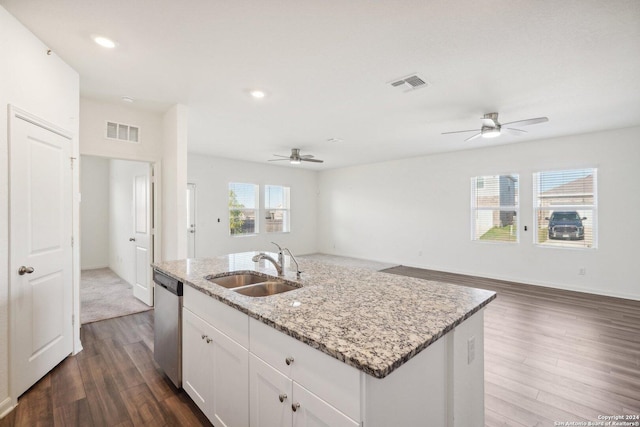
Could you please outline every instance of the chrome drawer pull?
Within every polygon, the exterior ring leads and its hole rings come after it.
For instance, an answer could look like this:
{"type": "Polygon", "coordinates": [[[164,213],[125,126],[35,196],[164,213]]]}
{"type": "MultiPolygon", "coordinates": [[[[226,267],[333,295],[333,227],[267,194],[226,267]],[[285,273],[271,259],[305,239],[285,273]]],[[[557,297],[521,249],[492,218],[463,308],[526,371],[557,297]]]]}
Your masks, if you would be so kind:
{"type": "Polygon", "coordinates": [[[286,365],[290,365],[294,362],[294,358],[292,357],[288,357],[285,359],[286,365]]]}
{"type": "Polygon", "coordinates": [[[284,402],[284,401],[287,397],[287,395],[283,393],[279,395],[279,398],[280,402],[284,402]]]}
{"type": "Polygon", "coordinates": [[[293,412],[295,412],[300,408],[300,404],[298,403],[294,403],[293,405],[292,403],[292,408],[293,412]]]}

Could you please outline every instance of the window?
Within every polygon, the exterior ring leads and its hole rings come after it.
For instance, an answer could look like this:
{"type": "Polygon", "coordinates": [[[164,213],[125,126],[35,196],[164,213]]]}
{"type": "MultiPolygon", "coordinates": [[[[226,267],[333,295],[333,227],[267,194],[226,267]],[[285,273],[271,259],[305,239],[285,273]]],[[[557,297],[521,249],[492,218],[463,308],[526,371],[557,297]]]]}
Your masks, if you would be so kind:
{"type": "Polygon", "coordinates": [[[535,173],[533,177],[534,209],[534,215],[536,227],[535,239],[537,244],[545,246],[579,248],[596,248],[597,212],[597,170],[591,168],[542,172],[535,173]]]}
{"type": "Polygon", "coordinates": [[[471,194],[472,240],[506,242],[518,242],[519,179],[517,174],[507,175],[482,176],[471,178],[471,194]]]}
{"type": "Polygon", "coordinates": [[[265,185],[265,210],[266,232],[290,232],[290,188],[281,186],[269,185],[265,185]]]}
{"type": "Polygon", "coordinates": [[[235,236],[255,234],[258,232],[258,186],[254,184],[240,183],[229,183],[229,217],[230,235],[235,236]]]}

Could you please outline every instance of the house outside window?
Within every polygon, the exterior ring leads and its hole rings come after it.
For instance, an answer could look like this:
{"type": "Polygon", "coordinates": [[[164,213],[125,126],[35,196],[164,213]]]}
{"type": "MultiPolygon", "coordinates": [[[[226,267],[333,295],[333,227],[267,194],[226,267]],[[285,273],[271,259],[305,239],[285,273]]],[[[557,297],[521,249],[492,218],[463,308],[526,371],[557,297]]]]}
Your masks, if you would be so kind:
{"type": "Polygon", "coordinates": [[[518,242],[519,236],[518,223],[519,201],[519,178],[517,174],[504,175],[480,176],[471,179],[471,216],[472,220],[471,233],[471,240],[501,242],[518,242]]]}
{"type": "Polygon", "coordinates": [[[290,187],[271,185],[265,185],[265,193],[264,197],[265,203],[265,213],[266,233],[290,232],[290,187]]]}
{"type": "Polygon", "coordinates": [[[539,172],[533,175],[534,212],[535,228],[535,243],[542,246],[572,248],[597,248],[597,169],[593,168],[539,172]]]}
{"type": "Polygon", "coordinates": [[[258,218],[259,194],[259,188],[257,184],[243,183],[229,183],[229,198],[228,202],[229,210],[229,228],[231,236],[239,236],[257,234],[259,229],[258,218]]]}

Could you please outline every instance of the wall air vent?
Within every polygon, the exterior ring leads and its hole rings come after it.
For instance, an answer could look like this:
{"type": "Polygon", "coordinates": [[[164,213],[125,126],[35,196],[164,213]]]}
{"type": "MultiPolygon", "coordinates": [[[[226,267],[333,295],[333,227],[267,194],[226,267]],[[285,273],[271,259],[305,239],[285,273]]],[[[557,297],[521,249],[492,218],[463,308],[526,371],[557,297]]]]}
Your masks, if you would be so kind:
{"type": "Polygon", "coordinates": [[[105,135],[106,139],[129,142],[132,143],[140,143],[140,130],[138,126],[135,126],[108,121],[106,123],[106,130],[105,135]]]}
{"type": "Polygon", "coordinates": [[[428,83],[423,79],[415,74],[413,74],[399,79],[395,79],[388,83],[393,87],[398,88],[405,92],[411,91],[428,86],[428,83]]]}

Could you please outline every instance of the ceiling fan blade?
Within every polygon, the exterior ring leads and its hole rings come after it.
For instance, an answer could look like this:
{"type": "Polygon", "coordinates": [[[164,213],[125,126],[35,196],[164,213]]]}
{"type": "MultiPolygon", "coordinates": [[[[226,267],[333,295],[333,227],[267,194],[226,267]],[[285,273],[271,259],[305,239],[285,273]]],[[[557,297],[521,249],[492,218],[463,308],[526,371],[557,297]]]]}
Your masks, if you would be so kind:
{"type": "Polygon", "coordinates": [[[502,124],[504,125],[502,126],[516,126],[520,127],[525,126],[541,123],[547,122],[549,119],[546,117],[538,117],[540,118],[535,118],[517,121],[502,124]]]}
{"type": "Polygon", "coordinates": [[[313,158],[316,156],[312,155],[304,155],[300,156],[300,158],[313,158]]]}
{"type": "Polygon", "coordinates": [[[271,162],[274,161],[281,161],[290,160],[289,157],[285,157],[287,158],[277,159],[273,159],[267,160],[271,162]]]}
{"type": "Polygon", "coordinates": [[[455,131],[441,133],[444,135],[445,134],[465,133],[466,132],[477,132],[480,130],[476,129],[472,129],[474,130],[467,130],[455,131]]]}
{"type": "Polygon", "coordinates": [[[289,159],[290,157],[291,156],[286,156],[275,154],[273,154],[273,156],[278,157],[280,157],[289,159]]]}
{"type": "Polygon", "coordinates": [[[523,130],[513,128],[509,128],[501,127],[502,131],[506,131],[508,133],[512,135],[517,135],[519,136],[524,134],[528,132],[523,130]]]}
{"type": "Polygon", "coordinates": [[[305,157],[301,157],[300,160],[303,161],[310,162],[321,163],[325,162],[323,160],[307,158],[305,157]]]}
{"type": "Polygon", "coordinates": [[[482,134],[483,133],[479,133],[477,134],[472,136],[466,139],[465,138],[465,142],[467,142],[475,139],[481,136],[482,134]]]}

